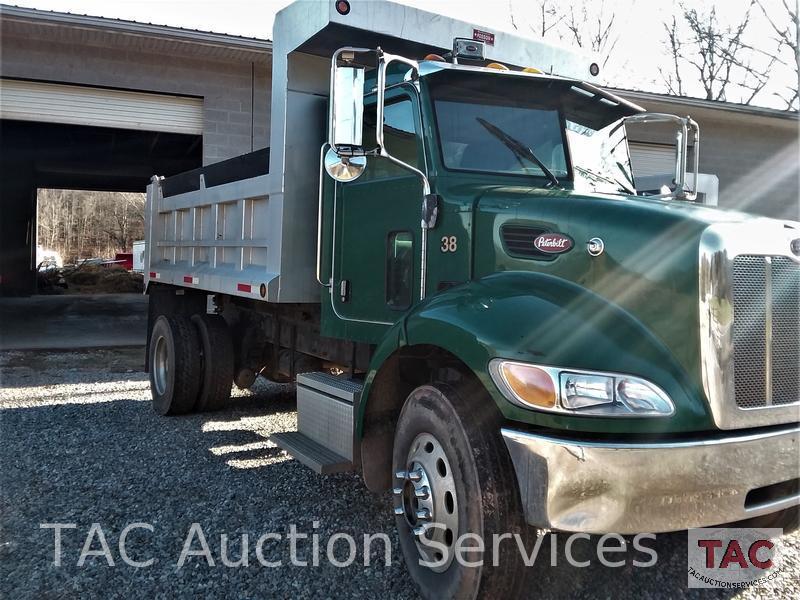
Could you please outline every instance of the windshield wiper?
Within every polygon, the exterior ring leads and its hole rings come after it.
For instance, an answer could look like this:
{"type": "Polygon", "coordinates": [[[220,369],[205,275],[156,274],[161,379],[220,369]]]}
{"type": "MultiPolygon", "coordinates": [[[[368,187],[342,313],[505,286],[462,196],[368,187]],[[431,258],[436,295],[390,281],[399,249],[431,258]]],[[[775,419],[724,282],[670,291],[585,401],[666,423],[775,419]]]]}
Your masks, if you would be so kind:
{"type": "Polygon", "coordinates": [[[514,138],[486,120],[480,117],[476,117],[476,120],[492,134],[496,137],[518,157],[522,156],[527,158],[534,162],[543,172],[553,186],[558,186],[559,182],[552,172],[535,154],[528,146],[514,138]]]}

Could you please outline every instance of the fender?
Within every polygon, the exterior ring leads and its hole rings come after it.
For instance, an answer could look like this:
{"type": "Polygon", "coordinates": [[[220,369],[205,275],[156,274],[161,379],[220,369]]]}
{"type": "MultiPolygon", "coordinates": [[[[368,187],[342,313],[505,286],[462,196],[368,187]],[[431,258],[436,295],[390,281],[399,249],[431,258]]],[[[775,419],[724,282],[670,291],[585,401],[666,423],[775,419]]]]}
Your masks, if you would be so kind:
{"type": "Polygon", "coordinates": [[[545,428],[600,433],[670,433],[714,429],[699,381],[690,376],[660,339],[629,312],[584,287],[551,275],[527,272],[501,272],[448,289],[415,306],[391,328],[377,348],[370,366],[357,416],[356,433],[360,440],[372,384],[389,358],[406,346],[431,345],[450,352],[466,365],[480,380],[507,419],[545,428]],[[503,398],[488,374],[488,361],[496,357],[561,367],[633,374],[648,379],[666,391],[675,403],[676,413],[668,418],[604,418],[555,414],[520,408],[503,398]]]}

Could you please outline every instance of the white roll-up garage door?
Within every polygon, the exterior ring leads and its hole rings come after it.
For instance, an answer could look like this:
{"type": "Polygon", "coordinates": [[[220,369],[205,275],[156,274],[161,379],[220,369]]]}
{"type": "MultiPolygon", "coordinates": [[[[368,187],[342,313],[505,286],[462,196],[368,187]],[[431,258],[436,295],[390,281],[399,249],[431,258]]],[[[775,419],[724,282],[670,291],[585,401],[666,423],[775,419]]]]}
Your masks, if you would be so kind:
{"type": "Polygon", "coordinates": [[[634,176],[649,176],[667,174],[672,174],[675,169],[675,146],[642,143],[636,142],[629,142],[632,167],[634,176]]]}
{"type": "Polygon", "coordinates": [[[192,134],[203,134],[203,101],[198,98],[41,82],[1,79],[0,84],[0,118],[5,119],[153,131],[192,134]]]}

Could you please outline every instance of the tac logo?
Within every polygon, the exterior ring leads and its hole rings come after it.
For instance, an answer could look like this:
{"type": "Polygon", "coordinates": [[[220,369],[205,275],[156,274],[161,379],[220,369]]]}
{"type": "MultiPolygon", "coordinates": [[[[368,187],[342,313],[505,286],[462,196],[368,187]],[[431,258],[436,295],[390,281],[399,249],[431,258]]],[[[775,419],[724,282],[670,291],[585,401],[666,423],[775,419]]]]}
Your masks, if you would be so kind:
{"type": "Polygon", "coordinates": [[[737,588],[760,584],[777,577],[780,572],[779,551],[781,529],[712,528],[694,529],[688,531],[688,587],[693,588],[737,588]]]}

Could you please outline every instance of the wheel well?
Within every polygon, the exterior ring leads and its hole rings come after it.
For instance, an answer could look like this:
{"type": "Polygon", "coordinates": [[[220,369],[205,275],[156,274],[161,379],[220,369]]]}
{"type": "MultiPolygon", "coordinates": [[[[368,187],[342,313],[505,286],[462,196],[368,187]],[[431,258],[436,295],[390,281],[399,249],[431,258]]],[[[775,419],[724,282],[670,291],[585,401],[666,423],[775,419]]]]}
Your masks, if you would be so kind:
{"type": "Polygon", "coordinates": [[[469,379],[482,385],[473,371],[455,355],[439,347],[430,345],[419,345],[401,347],[382,364],[370,388],[369,401],[364,412],[361,443],[361,466],[365,483],[371,491],[382,492],[391,486],[391,465],[395,429],[402,407],[409,394],[418,386],[437,381],[451,381],[469,379]]]}

